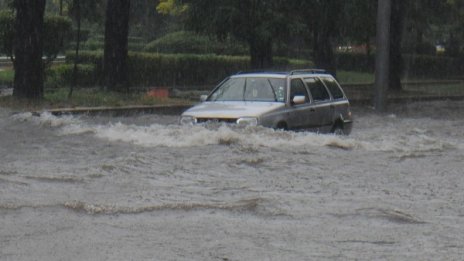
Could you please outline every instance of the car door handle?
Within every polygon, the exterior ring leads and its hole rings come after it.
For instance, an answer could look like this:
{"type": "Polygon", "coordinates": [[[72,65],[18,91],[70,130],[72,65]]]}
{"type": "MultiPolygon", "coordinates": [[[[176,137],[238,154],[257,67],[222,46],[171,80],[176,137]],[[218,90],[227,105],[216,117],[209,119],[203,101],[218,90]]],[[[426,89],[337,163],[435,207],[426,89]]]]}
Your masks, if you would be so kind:
{"type": "Polygon", "coordinates": [[[330,105],[331,110],[332,109],[335,109],[335,105],[330,105]]]}
{"type": "Polygon", "coordinates": [[[315,112],[316,111],[315,108],[310,108],[311,113],[312,112],[315,112]]]}

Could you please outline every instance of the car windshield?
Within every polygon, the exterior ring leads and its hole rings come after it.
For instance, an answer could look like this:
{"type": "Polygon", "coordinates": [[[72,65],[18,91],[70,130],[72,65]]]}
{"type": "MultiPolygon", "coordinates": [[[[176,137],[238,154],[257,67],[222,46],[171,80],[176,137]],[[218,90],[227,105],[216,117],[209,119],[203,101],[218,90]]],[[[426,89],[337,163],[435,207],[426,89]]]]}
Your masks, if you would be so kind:
{"type": "Polygon", "coordinates": [[[285,79],[261,77],[240,77],[236,78],[231,78],[222,83],[209,97],[208,101],[250,101],[273,102],[285,102],[285,79]]]}

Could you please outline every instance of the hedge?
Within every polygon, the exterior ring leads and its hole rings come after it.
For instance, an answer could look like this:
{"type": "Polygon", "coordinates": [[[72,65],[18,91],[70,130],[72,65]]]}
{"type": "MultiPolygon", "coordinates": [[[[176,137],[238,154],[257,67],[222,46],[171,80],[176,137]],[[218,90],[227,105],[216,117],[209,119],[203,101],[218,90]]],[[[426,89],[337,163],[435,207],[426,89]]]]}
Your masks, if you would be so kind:
{"type": "MultiPolygon", "coordinates": [[[[462,77],[464,74],[464,58],[462,57],[454,58],[442,56],[430,55],[417,55],[403,54],[403,60],[401,65],[403,68],[403,76],[422,78],[435,78],[458,77],[462,77]]],[[[372,54],[368,59],[365,54],[343,53],[337,53],[337,68],[341,70],[365,72],[375,72],[375,54],[372,54]]]]}
{"type": "Polygon", "coordinates": [[[441,56],[421,55],[403,55],[403,70],[405,75],[421,78],[438,78],[461,77],[464,75],[464,58],[453,58],[441,56]]]}
{"type": "Polygon", "coordinates": [[[207,54],[230,55],[248,55],[248,49],[246,45],[236,40],[230,39],[229,38],[219,42],[216,38],[187,31],[180,31],[178,32],[170,33],[147,44],[144,50],[145,52],[160,53],[166,53],[177,54],[181,53],[186,54],[207,54]]]}
{"type": "MultiPolygon", "coordinates": [[[[81,41],[80,44],[80,50],[83,51],[93,51],[104,50],[104,42],[100,41],[93,40],[90,40],[86,41],[81,41]]],[[[140,51],[144,49],[145,45],[144,43],[133,43],[129,42],[128,45],[128,50],[133,51],[140,51]]],[[[71,49],[75,49],[76,42],[71,42],[69,48],[71,49]]]]}
{"type": "Polygon", "coordinates": [[[375,55],[370,55],[368,58],[365,54],[347,53],[336,53],[337,65],[337,69],[342,70],[350,71],[367,72],[374,72],[375,64],[375,55]]]}
{"type": "MultiPolygon", "coordinates": [[[[237,72],[250,70],[250,61],[249,57],[243,56],[226,56],[207,54],[209,55],[179,54],[156,54],[150,53],[130,52],[128,59],[128,68],[129,80],[132,86],[177,86],[208,85],[215,84],[227,76],[237,72]]],[[[101,83],[103,75],[103,65],[102,60],[103,52],[82,52],[80,55],[80,63],[87,64],[91,64],[95,66],[95,74],[99,77],[96,81],[101,83]]],[[[287,70],[288,69],[309,67],[310,63],[304,63],[300,61],[295,61],[284,58],[274,58],[275,69],[287,70]]],[[[75,57],[73,53],[66,53],[67,63],[72,63],[75,57]]]]}
{"type": "MultiPolygon", "coordinates": [[[[54,66],[46,70],[45,75],[45,84],[46,88],[54,88],[66,86],[69,86],[72,82],[74,74],[74,64],[62,64],[60,65],[54,66]]],[[[77,85],[83,87],[92,87],[98,85],[98,79],[95,68],[95,65],[87,64],[79,64],[77,72],[77,85]]]]}

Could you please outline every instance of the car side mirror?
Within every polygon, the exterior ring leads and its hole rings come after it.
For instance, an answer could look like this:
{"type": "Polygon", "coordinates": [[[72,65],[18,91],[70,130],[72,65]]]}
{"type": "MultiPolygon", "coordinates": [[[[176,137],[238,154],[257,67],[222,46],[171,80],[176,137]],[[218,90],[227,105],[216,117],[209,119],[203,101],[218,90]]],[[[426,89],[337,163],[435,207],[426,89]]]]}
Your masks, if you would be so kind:
{"type": "Polygon", "coordinates": [[[306,102],[306,97],[304,96],[294,96],[293,100],[292,98],[292,103],[296,105],[302,104],[306,102]]]}
{"type": "Polygon", "coordinates": [[[207,100],[208,96],[206,95],[201,95],[200,97],[200,101],[203,102],[207,100]]]}

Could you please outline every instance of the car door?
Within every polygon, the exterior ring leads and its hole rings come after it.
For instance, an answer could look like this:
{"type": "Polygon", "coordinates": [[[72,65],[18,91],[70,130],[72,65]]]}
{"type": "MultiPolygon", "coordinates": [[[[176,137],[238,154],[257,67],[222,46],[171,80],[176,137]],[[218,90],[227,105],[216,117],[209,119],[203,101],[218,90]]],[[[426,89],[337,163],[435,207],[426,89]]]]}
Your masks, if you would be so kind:
{"type": "Polygon", "coordinates": [[[311,101],[306,88],[301,78],[295,78],[290,80],[290,88],[289,92],[290,94],[289,99],[290,107],[288,115],[287,123],[289,128],[294,129],[302,129],[310,127],[312,124],[314,111],[312,109],[311,101]],[[292,101],[295,96],[305,96],[305,102],[301,104],[294,104],[292,101]]]}
{"type": "Polygon", "coordinates": [[[318,77],[308,77],[304,79],[304,82],[308,88],[310,94],[312,98],[312,107],[314,111],[314,124],[313,129],[320,132],[329,132],[333,124],[332,113],[331,113],[333,109],[331,105],[331,98],[329,93],[324,85],[318,77]]]}

